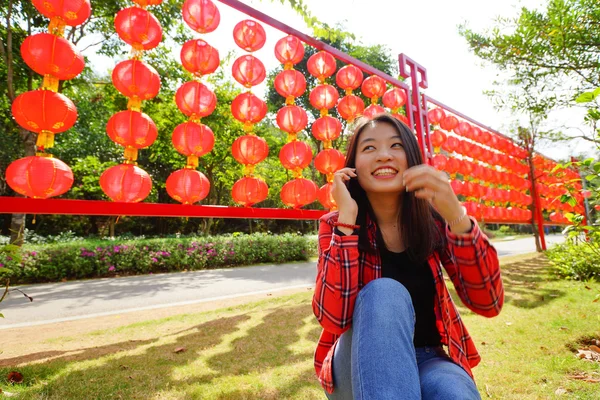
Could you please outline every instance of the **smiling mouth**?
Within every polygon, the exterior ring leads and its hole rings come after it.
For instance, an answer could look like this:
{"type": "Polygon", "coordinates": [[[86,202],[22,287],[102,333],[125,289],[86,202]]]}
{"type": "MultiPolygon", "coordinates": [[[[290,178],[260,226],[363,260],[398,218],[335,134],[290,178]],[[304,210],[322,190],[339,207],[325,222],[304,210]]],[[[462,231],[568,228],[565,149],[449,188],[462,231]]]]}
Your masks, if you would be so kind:
{"type": "Polygon", "coordinates": [[[398,172],[397,170],[389,167],[384,167],[386,168],[380,168],[376,170],[371,174],[374,176],[392,176],[397,174],[398,172]]]}

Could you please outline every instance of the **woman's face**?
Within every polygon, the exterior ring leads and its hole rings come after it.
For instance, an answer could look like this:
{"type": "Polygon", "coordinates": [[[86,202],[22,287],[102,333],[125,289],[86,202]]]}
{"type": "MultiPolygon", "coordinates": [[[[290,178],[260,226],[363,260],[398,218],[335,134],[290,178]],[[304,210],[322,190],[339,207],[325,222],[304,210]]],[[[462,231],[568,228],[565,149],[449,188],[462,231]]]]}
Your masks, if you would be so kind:
{"type": "Polygon", "coordinates": [[[356,151],[355,166],[359,185],[368,193],[399,193],[405,190],[403,183],[403,173],[408,167],[406,154],[399,134],[393,126],[387,123],[377,123],[373,125],[369,124],[360,135],[356,151]]]}

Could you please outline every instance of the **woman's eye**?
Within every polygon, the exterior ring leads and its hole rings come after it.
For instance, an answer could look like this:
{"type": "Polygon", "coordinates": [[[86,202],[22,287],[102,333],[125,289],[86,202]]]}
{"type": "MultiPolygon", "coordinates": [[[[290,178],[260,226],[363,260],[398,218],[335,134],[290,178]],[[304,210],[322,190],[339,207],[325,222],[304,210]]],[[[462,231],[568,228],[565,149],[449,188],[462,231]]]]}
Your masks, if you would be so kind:
{"type": "Polygon", "coordinates": [[[403,147],[402,143],[395,143],[391,146],[394,147],[398,147],[402,148],[403,147]]]}
{"type": "Polygon", "coordinates": [[[362,150],[365,151],[370,150],[376,148],[373,146],[367,146],[362,150]]]}

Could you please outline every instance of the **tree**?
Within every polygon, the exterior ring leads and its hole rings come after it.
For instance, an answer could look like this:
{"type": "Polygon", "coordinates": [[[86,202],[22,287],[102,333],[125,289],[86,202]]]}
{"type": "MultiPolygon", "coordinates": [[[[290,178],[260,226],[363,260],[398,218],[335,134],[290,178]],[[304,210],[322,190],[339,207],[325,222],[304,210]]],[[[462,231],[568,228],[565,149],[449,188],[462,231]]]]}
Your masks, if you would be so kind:
{"type": "MultiPolygon", "coordinates": [[[[498,18],[494,27],[483,33],[474,32],[464,23],[459,29],[460,34],[466,39],[471,50],[484,61],[494,65],[508,74],[507,82],[538,92],[538,98],[542,103],[552,99],[553,104],[547,111],[566,106],[571,107],[577,105],[574,101],[578,94],[600,86],[600,77],[597,72],[600,66],[600,60],[597,55],[600,50],[600,16],[596,0],[549,0],[546,9],[541,11],[522,8],[520,14],[514,19],[498,18]]],[[[570,139],[576,137],[593,142],[598,140],[593,130],[577,136],[556,135],[555,139],[570,139]]]]}

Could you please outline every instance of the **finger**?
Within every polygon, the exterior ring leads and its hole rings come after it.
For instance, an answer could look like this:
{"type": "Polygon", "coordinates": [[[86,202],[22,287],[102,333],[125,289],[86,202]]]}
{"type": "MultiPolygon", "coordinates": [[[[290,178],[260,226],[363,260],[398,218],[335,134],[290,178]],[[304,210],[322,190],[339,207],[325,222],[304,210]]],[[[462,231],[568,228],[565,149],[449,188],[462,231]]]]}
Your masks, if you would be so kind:
{"type": "Polygon", "coordinates": [[[403,172],[403,176],[404,180],[411,179],[416,176],[433,172],[431,170],[437,171],[435,169],[435,168],[425,164],[422,164],[411,167],[403,172]]]}
{"type": "Polygon", "coordinates": [[[436,192],[432,190],[428,189],[420,189],[414,192],[415,197],[427,200],[432,203],[436,195],[436,192]]]}
{"type": "Polygon", "coordinates": [[[417,177],[405,182],[406,190],[409,191],[415,191],[421,189],[428,189],[432,191],[444,191],[444,185],[448,186],[448,183],[441,180],[437,177],[427,175],[417,177]]]}

